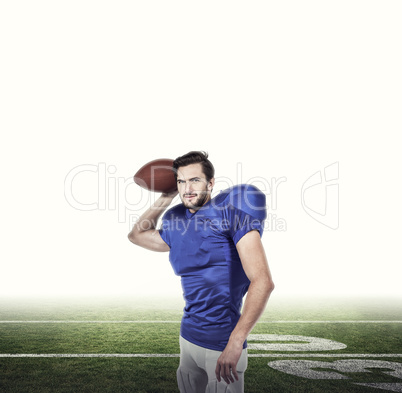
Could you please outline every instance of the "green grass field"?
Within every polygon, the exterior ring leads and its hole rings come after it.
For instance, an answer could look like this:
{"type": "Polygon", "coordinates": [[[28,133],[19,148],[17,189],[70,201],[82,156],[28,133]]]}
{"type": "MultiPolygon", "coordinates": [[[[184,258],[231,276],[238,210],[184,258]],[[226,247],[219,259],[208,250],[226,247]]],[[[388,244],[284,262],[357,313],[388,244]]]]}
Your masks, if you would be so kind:
{"type": "MultiPolygon", "coordinates": [[[[0,306],[0,392],[177,392],[176,377],[179,349],[178,341],[182,303],[176,299],[118,299],[96,300],[58,299],[13,300],[2,299],[0,306]]],[[[402,312],[401,301],[385,299],[294,299],[280,300],[273,297],[260,321],[255,327],[249,340],[249,360],[245,385],[245,392],[372,392],[391,391],[402,392],[402,312]]]]}

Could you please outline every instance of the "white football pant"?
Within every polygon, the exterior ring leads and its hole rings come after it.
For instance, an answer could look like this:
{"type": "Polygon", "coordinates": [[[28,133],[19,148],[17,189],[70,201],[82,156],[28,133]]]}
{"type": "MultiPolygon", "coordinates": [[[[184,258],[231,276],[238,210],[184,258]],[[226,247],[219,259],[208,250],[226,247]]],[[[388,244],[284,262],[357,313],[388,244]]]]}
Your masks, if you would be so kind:
{"type": "Polygon", "coordinates": [[[177,376],[178,386],[181,393],[244,393],[244,373],[247,367],[247,348],[243,349],[242,353],[237,365],[238,381],[234,377],[234,383],[227,384],[221,377],[221,382],[217,382],[215,372],[217,361],[222,352],[204,348],[191,343],[180,336],[180,364],[177,370],[177,376]]]}

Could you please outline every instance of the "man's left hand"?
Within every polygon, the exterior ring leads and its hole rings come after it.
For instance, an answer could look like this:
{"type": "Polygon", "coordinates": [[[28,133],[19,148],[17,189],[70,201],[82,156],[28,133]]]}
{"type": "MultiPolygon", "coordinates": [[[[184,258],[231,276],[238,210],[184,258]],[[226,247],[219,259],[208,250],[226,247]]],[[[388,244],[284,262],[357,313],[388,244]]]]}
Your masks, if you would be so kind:
{"type": "Polygon", "coordinates": [[[220,382],[222,377],[227,384],[234,383],[234,378],[238,381],[238,376],[236,368],[243,349],[243,344],[233,344],[229,342],[217,361],[215,372],[218,381],[220,382]]]}

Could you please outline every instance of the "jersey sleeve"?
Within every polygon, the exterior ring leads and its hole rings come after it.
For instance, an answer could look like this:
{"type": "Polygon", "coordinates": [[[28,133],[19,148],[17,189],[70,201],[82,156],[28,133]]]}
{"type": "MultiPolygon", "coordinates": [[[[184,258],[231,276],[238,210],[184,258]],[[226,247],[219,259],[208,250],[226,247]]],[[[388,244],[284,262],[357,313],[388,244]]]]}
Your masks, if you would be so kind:
{"type": "Polygon", "coordinates": [[[170,209],[163,215],[162,219],[161,226],[159,230],[159,233],[161,237],[167,245],[171,248],[171,240],[170,235],[171,237],[171,232],[170,230],[172,226],[171,224],[174,215],[172,209],[170,209]]]}
{"type": "Polygon", "coordinates": [[[168,228],[169,226],[169,221],[165,219],[162,219],[162,224],[159,230],[159,233],[161,237],[168,246],[171,247],[169,232],[168,228]]]}
{"type": "Polygon", "coordinates": [[[253,230],[258,230],[258,231],[262,237],[264,226],[264,221],[266,218],[266,195],[256,187],[252,185],[242,185],[232,190],[229,195],[229,202],[227,206],[227,214],[230,228],[229,232],[235,244],[247,233],[253,230]]]}
{"type": "Polygon", "coordinates": [[[179,224],[183,222],[183,216],[185,212],[185,209],[181,203],[172,207],[166,211],[162,217],[161,224],[159,231],[160,236],[169,247],[172,248],[172,239],[174,236],[173,232],[176,230],[181,228],[179,224]]]}

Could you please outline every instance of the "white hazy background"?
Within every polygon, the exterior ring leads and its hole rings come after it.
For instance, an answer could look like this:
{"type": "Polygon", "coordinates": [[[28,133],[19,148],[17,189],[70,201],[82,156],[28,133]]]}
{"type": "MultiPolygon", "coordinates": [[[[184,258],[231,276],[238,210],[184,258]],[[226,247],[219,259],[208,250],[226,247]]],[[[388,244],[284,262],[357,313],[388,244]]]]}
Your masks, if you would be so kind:
{"type": "Polygon", "coordinates": [[[135,247],[126,239],[134,218],[146,210],[157,196],[133,184],[132,176],[145,162],[162,157],[175,158],[191,150],[206,150],[215,166],[218,180],[215,192],[237,183],[255,183],[267,194],[270,222],[262,238],[276,285],[275,296],[328,295],[401,296],[401,193],[402,59],[402,4],[398,1],[351,1],[250,1],[70,1],[2,2],[0,6],[1,203],[0,293],[1,297],[90,295],[181,296],[180,280],[174,276],[166,253],[155,253],[135,247]],[[303,183],[321,170],[322,182],[302,193],[303,183]],[[308,215],[303,204],[324,221],[329,217],[332,228],[308,215]],[[326,166],[331,170],[330,182],[324,177],[326,166]],[[275,190],[268,187],[280,181],[275,190]]]}

